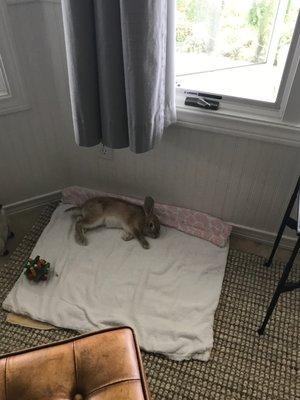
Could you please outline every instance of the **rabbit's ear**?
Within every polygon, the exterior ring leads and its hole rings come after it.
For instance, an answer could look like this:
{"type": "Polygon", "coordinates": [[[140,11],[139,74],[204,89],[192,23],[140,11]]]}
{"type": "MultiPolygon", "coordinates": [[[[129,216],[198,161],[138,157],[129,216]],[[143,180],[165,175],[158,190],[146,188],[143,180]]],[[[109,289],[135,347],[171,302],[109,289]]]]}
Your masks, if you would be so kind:
{"type": "Polygon", "coordinates": [[[144,202],[144,210],[146,215],[149,216],[153,214],[154,208],[154,201],[152,197],[148,196],[146,196],[144,202]]]}

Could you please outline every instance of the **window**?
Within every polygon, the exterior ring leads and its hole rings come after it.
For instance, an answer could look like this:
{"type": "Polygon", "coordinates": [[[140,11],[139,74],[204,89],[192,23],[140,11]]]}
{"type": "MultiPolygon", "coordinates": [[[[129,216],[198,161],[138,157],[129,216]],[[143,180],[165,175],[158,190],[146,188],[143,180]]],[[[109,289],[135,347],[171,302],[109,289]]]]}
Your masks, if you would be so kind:
{"type": "Polygon", "coordinates": [[[7,6],[4,2],[0,1],[0,114],[23,110],[28,108],[23,84],[20,73],[15,51],[15,47],[13,41],[13,36],[10,27],[7,6]]]}
{"type": "Polygon", "coordinates": [[[269,102],[276,101],[294,31],[297,18],[300,0],[177,0],[176,68],[177,81],[180,86],[205,92],[211,92],[225,95],[269,102]]]}
{"type": "Polygon", "coordinates": [[[186,110],[184,121],[196,123],[197,117],[190,111],[191,118],[187,118],[187,109],[201,114],[202,124],[206,112],[208,122],[213,109],[219,109],[214,114],[220,116],[225,115],[229,131],[233,125],[228,123],[230,116],[251,120],[258,120],[268,123],[281,124],[280,128],[287,129],[287,124],[295,141],[300,145],[300,115],[299,111],[300,99],[300,91],[295,89],[297,84],[300,88],[300,71],[298,67],[300,55],[300,21],[299,14],[300,0],[176,0],[176,66],[177,102],[180,118],[186,110]],[[192,96],[197,104],[187,101],[186,96],[192,96]],[[220,107],[206,107],[210,104],[219,103],[220,107]],[[190,104],[202,108],[189,107],[190,104]]]}
{"type": "Polygon", "coordinates": [[[3,62],[1,56],[0,57],[0,98],[8,95],[9,93],[8,87],[8,83],[7,81],[5,72],[3,62]]]}

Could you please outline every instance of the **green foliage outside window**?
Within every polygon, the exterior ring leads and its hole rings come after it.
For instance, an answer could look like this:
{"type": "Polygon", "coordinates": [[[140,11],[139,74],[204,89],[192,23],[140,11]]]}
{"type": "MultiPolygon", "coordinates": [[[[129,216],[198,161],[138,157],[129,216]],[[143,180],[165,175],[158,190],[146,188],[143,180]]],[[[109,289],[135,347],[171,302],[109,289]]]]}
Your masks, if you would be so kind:
{"type": "MultiPolygon", "coordinates": [[[[264,62],[268,53],[269,43],[272,33],[274,18],[277,12],[278,0],[177,0],[177,24],[176,37],[177,51],[180,53],[199,53],[216,54],[227,57],[234,60],[249,62],[264,62]]],[[[280,38],[279,45],[279,50],[290,43],[291,37],[297,12],[295,2],[290,0],[288,5],[284,23],[284,30],[280,38]]]]}

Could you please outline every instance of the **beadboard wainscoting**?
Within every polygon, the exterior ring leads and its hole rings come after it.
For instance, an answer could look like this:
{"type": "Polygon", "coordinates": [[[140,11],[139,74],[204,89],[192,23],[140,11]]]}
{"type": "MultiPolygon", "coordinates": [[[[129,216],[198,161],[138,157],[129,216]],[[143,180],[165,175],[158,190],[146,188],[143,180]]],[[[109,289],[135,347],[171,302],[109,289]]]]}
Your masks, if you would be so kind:
{"type": "Polygon", "coordinates": [[[138,196],[150,194],[159,201],[200,210],[222,218],[234,224],[237,234],[271,242],[276,231],[300,171],[300,148],[283,144],[266,142],[255,139],[192,128],[179,124],[168,129],[161,142],[149,153],[136,155],[127,150],[114,150],[112,160],[101,159],[99,148],[78,148],[73,140],[60,3],[56,0],[36,1],[9,0],[12,23],[18,44],[18,50],[32,103],[31,110],[1,117],[0,148],[0,164],[3,170],[8,172],[0,175],[0,182],[4,195],[4,201],[11,203],[30,197],[53,191],[68,185],[77,185],[138,196]]]}
{"type": "Polygon", "coordinates": [[[102,160],[97,149],[81,150],[73,146],[69,151],[72,174],[74,184],[140,196],[150,194],[160,201],[203,211],[222,218],[236,225],[238,234],[269,242],[274,239],[268,232],[276,232],[299,173],[299,148],[277,145],[241,138],[174,127],[168,130],[159,146],[149,153],[142,155],[135,155],[126,150],[114,150],[113,161],[102,160]]]}

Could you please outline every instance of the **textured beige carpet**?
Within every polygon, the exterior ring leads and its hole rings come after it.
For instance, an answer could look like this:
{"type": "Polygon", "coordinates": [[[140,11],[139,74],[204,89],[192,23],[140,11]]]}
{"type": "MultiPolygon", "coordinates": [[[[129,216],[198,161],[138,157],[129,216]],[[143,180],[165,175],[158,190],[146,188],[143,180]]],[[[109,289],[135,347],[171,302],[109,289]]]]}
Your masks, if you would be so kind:
{"type": "MultiPolygon", "coordinates": [[[[176,362],[168,360],[158,355],[144,353],[143,358],[151,392],[155,400],[201,399],[206,400],[250,400],[254,399],[265,400],[293,400],[300,399],[298,380],[300,323],[300,293],[296,291],[282,295],[274,314],[263,337],[258,336],[256,331],[263,318],[265,311],[281,273],[282,264],[277,264],[268,270],[263,266],[264,258],[230,249],[220,301],[216,314],[214,327],[215,343],[211,359],[208,363],[194,361],[176,362]]],[[[7,313],[0,309],[0,354],[59,340],[75,335],[74,331],[59,329],[45,331],[22,327],[6,322],[7,313]]],[[[48,221],[55,206],[45,208],[36,222],[9,259],[7,265],[0,267],[0,301],[2,302],[21,272],[24,260],[30,255],[31,250],[48,221]]],[[[293,273],[294,279],[299,273],[299,267],[295,267],[293,273]]]]}

